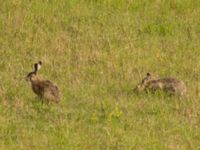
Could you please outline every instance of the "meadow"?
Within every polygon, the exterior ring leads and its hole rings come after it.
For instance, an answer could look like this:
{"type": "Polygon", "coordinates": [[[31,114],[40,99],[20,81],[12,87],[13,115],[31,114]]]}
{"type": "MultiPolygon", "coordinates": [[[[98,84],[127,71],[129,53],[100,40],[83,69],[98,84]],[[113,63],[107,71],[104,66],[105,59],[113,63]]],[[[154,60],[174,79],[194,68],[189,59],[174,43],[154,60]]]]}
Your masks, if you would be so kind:
{"type": "Polygon", "coordinates": [[[200,4],[199,0],[34,0],[0,0],[0,150],[7,150],[109,150],[200,150],[200,4]],[[148,71],[160,77],[173,76],[184,81],[188,88],[188,96],[182,99],[161,92],[155,93],[147,93],[135,94],[133,89],[140,80],[145,76],[148,71]],[[43,65],[40,71],[40,75],[57,83],[62,93],[61,103],[48,105],[42,103],[32,91],[30,84],[23,79],[33,68],[33,64],[39,60],[43,61],[43,65]]]}

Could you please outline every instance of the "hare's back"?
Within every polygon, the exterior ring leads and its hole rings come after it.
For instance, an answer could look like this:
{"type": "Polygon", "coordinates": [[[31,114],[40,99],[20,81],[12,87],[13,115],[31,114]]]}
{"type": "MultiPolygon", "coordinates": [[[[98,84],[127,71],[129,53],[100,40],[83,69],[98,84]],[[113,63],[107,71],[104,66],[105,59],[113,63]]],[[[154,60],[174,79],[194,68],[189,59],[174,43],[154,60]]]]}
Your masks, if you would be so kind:
{"type": "Polygon", "coordinates": [[[59,101],[60,97],[60,92],[57,86],[58,85],[56,85],[52,82],[48,80],[47,79],[44,83],[44,89],[46,97],[50,97],[49,98],[54,100],[59,101]]]}
{"type": "Polygon", "coordinates": [[[185,86],[185,83],[182,81],[175,78],[169,78],[171,77],[167,78],[162,78],[157,81],[160,82],[164,84],[165,85],[179,86],[185,86]]]}
{"type": "Polygon", "coordinates": [[[158,80],[162,83],[163,83],[163,84],[167,91],[168,90],[172,92],[179,93],[182,95],[183,95],[185,94],[187,89],[186,90],[186,86],[184,82],[175,78],[170,78],[171,77],[167,78],[163,78],[158,80]]]}
{"type": "Polygon", "coordinates": [[[183,82],[175,78],[169,77],[166,78],[157,79],[159,80],[157,81],[164,83],[165,84],[169,83],[170,84],[180,84],[183,82]]]}

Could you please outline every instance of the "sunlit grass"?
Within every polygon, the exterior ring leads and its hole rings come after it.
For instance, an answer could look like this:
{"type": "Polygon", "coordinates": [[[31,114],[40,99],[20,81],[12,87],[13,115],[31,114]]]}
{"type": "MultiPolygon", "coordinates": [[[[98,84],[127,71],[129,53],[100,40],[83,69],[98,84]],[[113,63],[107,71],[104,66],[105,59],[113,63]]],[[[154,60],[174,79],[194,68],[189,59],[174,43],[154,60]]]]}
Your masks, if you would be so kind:
{"type": "Polygon", "coordinates": [[[0,149],[103,149],[152,149],[175,149],[179,150],[194,149],[199,149],[200,145],[200,121],[199,117],[200,111],[200,86],[199,82],[200,78],[200,46],[199,42],[200,4],[197,0],[171,0],[167,1],[157,0],[100,0],[71,0],[67,1],[45,0],[30,1],[18,0],[11,1],[5,0],[0,3],[0,115],[0,149]],[[146,72],[151,72],[159,76],[172,76],[182,80],[188,85],[188,97],[181,99],[174,97],[170,97],[163,93],[147,93],[137,94],[131,89],[145,76],[146,72]],[[43,61],[43,68],[39,71],[43,77],[51,80],[58,84],[62,93],[61,104],[43,105],[33,93],[30,86],[23,78],[32,70],[33,64],[39,60],[43,61]]]}

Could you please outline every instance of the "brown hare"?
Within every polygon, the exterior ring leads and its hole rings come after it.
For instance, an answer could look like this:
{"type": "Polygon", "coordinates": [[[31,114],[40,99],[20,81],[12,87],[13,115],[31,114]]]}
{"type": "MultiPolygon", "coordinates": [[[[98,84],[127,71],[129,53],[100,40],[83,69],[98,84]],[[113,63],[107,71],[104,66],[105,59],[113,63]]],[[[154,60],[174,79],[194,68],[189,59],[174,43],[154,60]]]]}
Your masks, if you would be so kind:
{"type": "Polygon", "coordinates": [[[43,103],[43,100],[47,100],[48,102],[52,101],[58,103],[60,100],[60,92],[57,86],[52,82],[48,80],[43,79],[43,78],[38,75],[38,71],[41,67],[42,63],[40,60],[39,62],[34,64],[34,71],[29,73],[26,77],[26,80],[29,81],[30,81],[32,88],[33,92],[41,98],[43,103]]]}
{"type": "Polygon", "coordinates": [[[146,77],[136,86],[135,91],[140,92],[140,91],[149,90],[154,91],[161,90],[170,94],[183,96],[186,95],[187,90],[186,86],[184,82],[175,78],[170,77],[162,78],[157,78],[153,77],[150,73],[147,73],[146,77]]]}

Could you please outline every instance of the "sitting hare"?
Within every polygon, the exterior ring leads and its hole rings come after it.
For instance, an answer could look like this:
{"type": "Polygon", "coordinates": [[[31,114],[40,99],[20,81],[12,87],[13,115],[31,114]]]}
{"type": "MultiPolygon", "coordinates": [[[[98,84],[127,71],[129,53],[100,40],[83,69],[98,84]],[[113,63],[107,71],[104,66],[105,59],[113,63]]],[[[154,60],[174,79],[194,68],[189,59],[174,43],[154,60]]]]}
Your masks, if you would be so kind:
{"type": "Polygon", "coordinates": [[[170,94],[176,94],[182,96],[186,94],[187,90],[186,86],[184,82],[175,78],[169,77],[163,78],[159,78],[157,79],[154,77],[149,73],[147,73],[146,77],[136,86],[135,91],[139,91],[138,92],[146,90],[150,90],[154,91],[161,90],[166,92],[170,94]]]}
{"type": "Polygon", "coordinates": [[[48,80],[46,80],[41,77],[37,75],[38,71],[41,67],[42,63],[40,60],[39,62],[34,64],[34,71],[29,73],[26,77],[26,80],[31,82],[32,89],[35,94],[39,96],[42,100],[43,102],[43,99],[47,100],[48,102],[51,101],[58,103],[60,100],[60,93],[58,87],[52,82],[48,80]]]}

